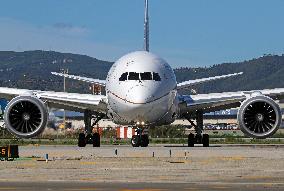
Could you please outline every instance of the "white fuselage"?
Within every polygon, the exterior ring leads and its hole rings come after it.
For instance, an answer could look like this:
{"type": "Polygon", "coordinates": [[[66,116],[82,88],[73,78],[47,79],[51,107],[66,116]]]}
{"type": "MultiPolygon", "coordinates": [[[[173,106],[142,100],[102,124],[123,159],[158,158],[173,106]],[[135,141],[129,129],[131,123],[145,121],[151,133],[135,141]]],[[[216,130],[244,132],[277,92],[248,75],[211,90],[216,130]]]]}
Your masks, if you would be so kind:
{"type": "Polygon", "coordinates": [[[178,102],[176,86],[177,86],[175,74],[172,69],[166,61],[155,55],[146,51],[137,51],[124,56],[114,63],[109,72],[107,78],[106,87],[106,91],[108,99],[108,115],[115,123],[132,125],[137,124],[154,125],[169,124],[174,121],[178,113],[178,102]]]}

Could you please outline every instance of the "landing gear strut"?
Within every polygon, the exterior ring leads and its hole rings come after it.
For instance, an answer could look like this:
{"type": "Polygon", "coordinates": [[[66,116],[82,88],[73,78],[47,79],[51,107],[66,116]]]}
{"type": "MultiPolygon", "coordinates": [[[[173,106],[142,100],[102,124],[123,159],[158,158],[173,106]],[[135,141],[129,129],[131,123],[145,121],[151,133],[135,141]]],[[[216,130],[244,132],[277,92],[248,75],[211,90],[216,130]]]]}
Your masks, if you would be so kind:
{"type": "Polygon", "coordinates": [[[98,132],[92,133],[92,130],[95,125],[104,117],[104,114],[95,113],[97,114],[93,115],[93,114],[90,110],[86,110],[84,113],[84,117],[85,131],[84,133],[80,133],[79,135],[78,142],[78,146],[81,147],[85,147],[87,143],[88,144],[93,144],[93,147],[100,147],[100,136],[98,132]],[[92,119],[94,119],[93,125],[92,123],[92,119]]]}
{"type": "Polygon", "coordinates": [[[191,116],[188,114],[184,115],[184,116],[191,124],[195,129],[195,135],[191,133],[188,136],[188,147],[194,147],[194,144],[203,144],[203,147],[209,147],[209,135],[207,134],[202,134],[203,130],[203,112],[202,110],[198,110],[197,112],[196,110],[196,124],[191,120],[191,116]]]}
{"type": "Polygon", "coordinates": [[[138,135],[133,135],[131,141],[132,146],[135,147],[139,147],[139,146],[143,147],[147,147],[149,144],[149,139],[147,134],[143,134],[143,129],[139,128],[136,130],[137,134],[138,135]]]}

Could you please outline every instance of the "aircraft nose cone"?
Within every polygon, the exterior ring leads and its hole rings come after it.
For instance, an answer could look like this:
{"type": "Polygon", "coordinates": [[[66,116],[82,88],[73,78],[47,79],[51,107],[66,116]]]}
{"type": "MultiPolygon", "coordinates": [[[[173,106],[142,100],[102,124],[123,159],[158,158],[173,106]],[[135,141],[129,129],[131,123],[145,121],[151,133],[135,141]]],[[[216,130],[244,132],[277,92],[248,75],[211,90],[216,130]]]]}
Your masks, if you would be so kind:
{"type": "Polygon", "coordinates": [[[150,102],[154,100],[154,95],[153,97],[152,93],[149,88],[146,87],[142,85],[138,85],[129,89],[127,93],[126,94],[126,100],[129,102],[136,104],[144,104],[150,102]]]}

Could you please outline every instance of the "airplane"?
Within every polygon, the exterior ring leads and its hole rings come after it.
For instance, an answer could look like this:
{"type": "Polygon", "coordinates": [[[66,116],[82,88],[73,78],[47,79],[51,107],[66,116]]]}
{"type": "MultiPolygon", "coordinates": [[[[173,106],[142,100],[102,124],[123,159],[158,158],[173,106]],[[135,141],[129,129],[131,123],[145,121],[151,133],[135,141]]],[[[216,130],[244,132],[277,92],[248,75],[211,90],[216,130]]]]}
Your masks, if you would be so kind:
{"type": "Polygon", "coordinates": [[[201,144],[205,147],[209,147],[209,135],[203,133],[203,113],[208,112],[240,107],[237,115],[238,124],[243,133],[248,136],[254,138],[266,138],[271,136],[277,131],[280,126],[282,118],[279,105],[274,100],[279,100],[284,98],[284,88],[246,91],[216,93],[187,95],[180,95],[179,90],[192,87],[199,84],[214,80],[218,80],[230,77],[234,77],[243,74],[238,73],[186,81],[177,84],[175,73],[169,64],[162,58],[154,54],[149,51],[149,18],[148,13],[149,1],[145,0],[144,37],[144,50],[132,52],[118,59],[112,66],[108,73],[106,80],[102,80],[72,75],[56,73],[52,74],[103,86],[105,86],[106,91],[106,95],[99,95],[33,90],[0,87],[0,97],[10,100],[4,112],[4,118],[7,129],[14,135],[21,138],[32,138],[42,133],[46,126],[48,118],[48,108],[52,108],[65,109],[84,113],[85,132],[79,134],[78,143],[78,147],[84,147],[88,144],[93,144],[94,147],[100,147],[100,137],[98,133],[92,133],[92,129],[102,118],[107,117],[111,119],[114,123],[124,125],[129,125],[137,129],[137,134],[132,137],[131,141],[132,147],[147,147],[149,143],[148,135],[144,133],[146,128],[154,128],[155,126],[171,124],[177,117],[185,119],[191,123],[195,130],[195,134],[192,133],[188,135],[188,146],[192,147],[196,144],[201,144]]]}

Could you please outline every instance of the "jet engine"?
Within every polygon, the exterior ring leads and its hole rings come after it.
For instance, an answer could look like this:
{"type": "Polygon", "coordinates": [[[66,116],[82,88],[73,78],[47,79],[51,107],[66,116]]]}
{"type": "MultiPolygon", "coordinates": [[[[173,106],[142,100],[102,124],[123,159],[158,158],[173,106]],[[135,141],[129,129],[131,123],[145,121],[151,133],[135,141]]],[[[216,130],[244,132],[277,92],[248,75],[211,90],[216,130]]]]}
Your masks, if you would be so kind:
{"type": "Polygon", "coordinates": [[[277,131],[280,126],[282,118],[280,108],[276,102],[270,98],[262,95],[251,97],[247,99],[242,103],[238,112],[238,120],[239,126],[243,133],[250,137],[263,139],[268,137],[272,135],[277,131]]]}
{"type": "Polygon", "coordinates": [[[29,138],[34,137],[40,134],[45,128],[47,123],[48,117],[48,110],[45,104],[41,100],[36,97],[32,96],[18,96],[11,100],[6,107],[4,114],[4,118],[5,124],[7,128],[10,132],[18,137],[23,138],[29,138]]]}

